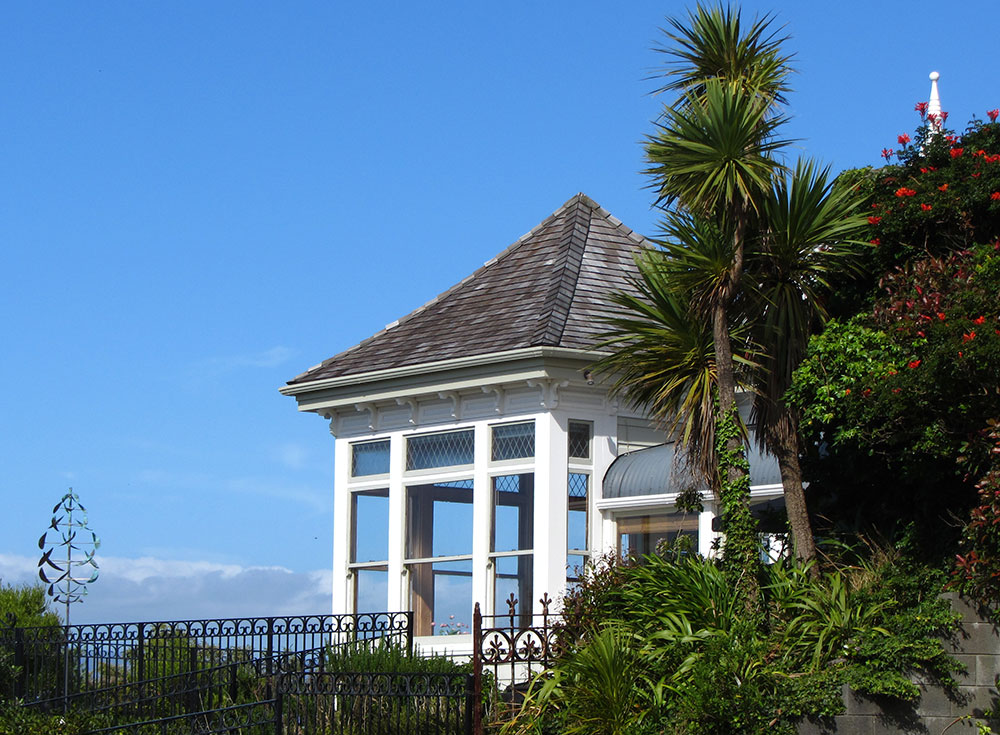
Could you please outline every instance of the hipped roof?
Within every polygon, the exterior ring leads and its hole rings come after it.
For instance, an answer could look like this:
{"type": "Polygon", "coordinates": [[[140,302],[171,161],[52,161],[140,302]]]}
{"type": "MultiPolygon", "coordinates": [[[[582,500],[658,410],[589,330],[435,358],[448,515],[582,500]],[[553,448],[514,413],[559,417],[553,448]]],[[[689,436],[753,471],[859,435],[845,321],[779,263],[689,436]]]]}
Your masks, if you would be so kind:
{"type": "Polygon", "coordinates": [[[635,291],[629,280],[637,275],[634,254],[650,244],[581,192],[568,201],[547,219],[458,284],[380,332],[289,381],[293,386],[320,380],[531,347],[544,346],[591,350],[607,327],[602,320],[613,311],[607,295],[614,290],[635,291]]]}

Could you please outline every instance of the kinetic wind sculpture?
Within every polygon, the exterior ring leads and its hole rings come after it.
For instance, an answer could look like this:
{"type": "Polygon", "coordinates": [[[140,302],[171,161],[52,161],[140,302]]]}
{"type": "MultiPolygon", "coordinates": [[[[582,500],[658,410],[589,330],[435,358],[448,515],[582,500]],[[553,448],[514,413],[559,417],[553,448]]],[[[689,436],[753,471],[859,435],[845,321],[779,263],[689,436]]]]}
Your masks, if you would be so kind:
{"type": "Polygon", "coordinates": [[[38,563],[40,579],[49,585],[47,592],[56,603],[65,603],[65,624],[70,625],[70,605],[81,600],[87,593],[87,585],[95,581],[99,574],[98,566],[94,558],[100,543],[99,538],[87,525],[86,509],[80,503],[78,496],[70,489],[53,509],[53,517],[49,527],[39,540],[39,547],[43,553],[38,563]],[[60,549],[62,553],[53,558],[60,549]]]}

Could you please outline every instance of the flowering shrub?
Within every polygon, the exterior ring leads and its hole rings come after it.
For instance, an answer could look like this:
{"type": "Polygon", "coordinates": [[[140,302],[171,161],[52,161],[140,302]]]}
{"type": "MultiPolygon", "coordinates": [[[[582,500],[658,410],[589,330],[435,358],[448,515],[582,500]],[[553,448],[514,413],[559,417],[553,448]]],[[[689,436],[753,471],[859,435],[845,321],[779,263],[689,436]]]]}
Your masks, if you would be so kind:
{"type": "Polygon", "coordinates": [[[989,447],[981,440],[981,430],[991,418],[1000,417],[1000,247],[999,243],[920,260],[886,274],[881,281],[883,292],[869,312],[844,322],[833,322],[811,342],[808,357],[798,369],[788,399],[803,410],[802,428],[810,451],[806,463],[814,509],[835,521],[861,517],[887,534],[905,521],[916,520],[945,548],[946,516],[964,517],[975,500],[973,481],[989,463],[989,447]],[[960,454],[967,459],[962,469],[954,461],[960,454]]]}
{"type": "Polygon", "coordinates": [[[872,272],[881,273],[925,254],[937,255],[1000,237],[1000,126],[997,109],[987,112],[988,122],[973,120],[962,134],[943,129],[936,130],[927,121],[925,104],[917,104],[916,109],[923,122],[912,137],[907,132],[897,136],[898,150],[883,149],[882,154],[891,163],[868,173],[858,185],[865,188],[870,196],[871,230],[867,240],[878,240],[879,250],[870,256],[872,272]]]}

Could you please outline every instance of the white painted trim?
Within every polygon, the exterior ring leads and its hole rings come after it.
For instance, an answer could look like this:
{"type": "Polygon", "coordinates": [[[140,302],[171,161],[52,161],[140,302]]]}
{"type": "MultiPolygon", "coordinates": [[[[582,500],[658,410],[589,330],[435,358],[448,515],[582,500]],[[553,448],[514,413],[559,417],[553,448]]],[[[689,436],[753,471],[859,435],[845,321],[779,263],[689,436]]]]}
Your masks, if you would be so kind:
{"type": "Polygon", "coordinates": [[[607,353],[596,351],[544,346],[538,347],[522,348],[500,352],[483,354],[381,370],[322,379],[306,383],[280,386],[279,391],[284,395],[293,396],[315,391],[354,385],[369,382],[390,380],[448,370],[458,370],[470,367],[489,365],[517,360],[552,357],[592,362],[607,353]]]}
{"type": "MultiPolygon", "coordinates": [[[[678,493],[664,493],[666,494],[644,495],[602,499],[597,502],[597,510],[615,512],[647,508],[657,508],[666,505],[673,505],[676,501],[678,493]]],[[[751,498],[756,499],[770,497],[779,497],[784,493],[781,485],[771,484],[751,487],[750,492],[751,498]]]]}

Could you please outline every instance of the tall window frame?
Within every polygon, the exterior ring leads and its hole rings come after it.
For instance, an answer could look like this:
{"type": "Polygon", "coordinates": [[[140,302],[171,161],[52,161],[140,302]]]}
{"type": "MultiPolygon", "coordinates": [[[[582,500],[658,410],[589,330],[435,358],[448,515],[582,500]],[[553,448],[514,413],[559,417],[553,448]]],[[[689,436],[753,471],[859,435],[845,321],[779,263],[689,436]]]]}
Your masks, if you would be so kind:
{"type": "Polygon", "coordinates": [[[389,509],[389,490],[388,486],[365,487],[350,488],[350,537],[348,563],[348,572],[350,576],[352,609],[356,612],[381,612],[388,609],[389,559],[388,521],[389,509]],[[362,533],[362,524],[366,530],[375,529],[375,534],[362,533]]]}
{"type": "Polygon", "coordinates": [[[593,448],[593,422],[570,419],[567,424],[567,519],[566,578],[568,586],[572,587],[580,582],[580,574],[593,555],[592,526],[595,512],[593,482],[594,467],[593,448]]]}

